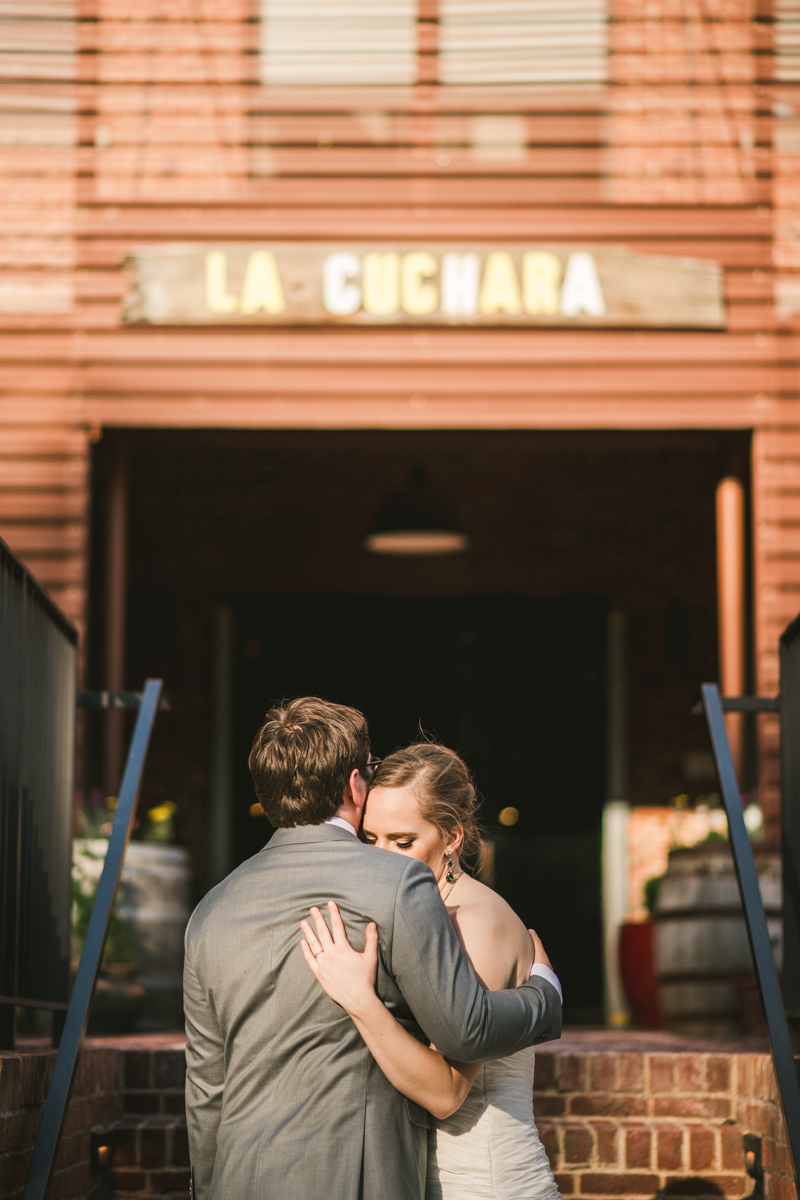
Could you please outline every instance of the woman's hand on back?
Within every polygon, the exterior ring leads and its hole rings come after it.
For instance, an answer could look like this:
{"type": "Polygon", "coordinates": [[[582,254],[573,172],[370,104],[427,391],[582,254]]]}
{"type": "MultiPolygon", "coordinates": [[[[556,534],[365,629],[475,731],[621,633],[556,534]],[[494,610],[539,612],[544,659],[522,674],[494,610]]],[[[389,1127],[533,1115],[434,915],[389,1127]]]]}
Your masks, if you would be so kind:
{"type": "Polygon", "coordinates": [[[542,942],[535,930],[530,929],[528,930],[534,945],[534,964],[547,966],[552,970],[552,964],[545,950],[542,942]]]}
{"type": "Polygon", "coordinates": [[[352,1017],[358,1017],[376,999],[375,988],[378,954],[378,934],[376,925],[372,922],[367,926],[365,950],[361,954],[351,946],[337,905],[333,902],[327,904],[331,925],[330,931],[321,911],[313,906],[310,911],[316,927],[316,934],[307,920],[300,922],[304,935],[301,947],[306,961],[326,993],[352,1017]]]}

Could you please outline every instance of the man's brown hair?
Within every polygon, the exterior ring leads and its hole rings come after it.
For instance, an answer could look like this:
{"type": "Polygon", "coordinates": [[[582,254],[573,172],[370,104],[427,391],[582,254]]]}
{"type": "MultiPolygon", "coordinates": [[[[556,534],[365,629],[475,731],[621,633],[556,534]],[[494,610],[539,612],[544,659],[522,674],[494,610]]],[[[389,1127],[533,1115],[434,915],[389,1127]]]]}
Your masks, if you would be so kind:
{"type": "Polygon", "coordinates": [[[321,824],[333,816],[342,804],[344,789],[354,767],[365,773],[371,749],[366,719],[358,710],[314,697],[301,697],[271,709],[255,738],[249,758],[249,765],[258,799],[271,824],[277,828],[321,824]]]}

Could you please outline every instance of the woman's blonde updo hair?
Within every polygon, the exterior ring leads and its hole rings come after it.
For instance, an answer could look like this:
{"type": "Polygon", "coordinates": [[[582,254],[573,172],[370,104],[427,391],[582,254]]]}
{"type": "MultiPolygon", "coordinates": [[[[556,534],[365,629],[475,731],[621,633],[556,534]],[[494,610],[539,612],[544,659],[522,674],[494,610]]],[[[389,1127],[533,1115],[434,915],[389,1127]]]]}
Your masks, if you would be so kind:
{"type": "Polygon", "coordinates": [[[386,787],[390,788],[412,786],[418,797],[422,817],[436,827],[443,839],[448,840],[457,826],[463,827],[464,837],[459,853],[468,856],[481,848],[482,838],[476,812],[479,803],[472,779],[464,761],[452,749],[433,743],[419,743],[397,751],[381,761],[370,787],[386,787]]]}

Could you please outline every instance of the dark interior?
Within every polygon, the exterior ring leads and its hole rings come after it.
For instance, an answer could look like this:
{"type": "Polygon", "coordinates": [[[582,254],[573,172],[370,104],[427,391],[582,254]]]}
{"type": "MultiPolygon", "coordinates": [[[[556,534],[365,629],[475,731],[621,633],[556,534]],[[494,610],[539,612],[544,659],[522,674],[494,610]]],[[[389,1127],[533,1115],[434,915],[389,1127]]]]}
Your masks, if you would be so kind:
{"type": "MultiPolygon", "coordinates": [[[[472,768],[483,798],[483,821],[494,847],[493,885],[548,945],[567,994],[567,1019],[580,1022],[601,1020],[599,833],[605,781],[605,720],[604,701],[605,603],[595,598],[455,597],[417,598],[280,595],[250,595],[237,604],[237,795],[248,795],[247,754],[267,704],[284,696],[314,694],[357,707],[368,715],[374,751],[380,757],[424,734],[458,750],[472,768]],[[518,824],[505,829],[496,818],[510,804],[520,811],[518,824]]],[[[240,861],[261,849],[270,831],[265,820],[252,820],[244,804],[237,806],[236,856],[240,861]]]]}
{"type": "MultiPolygon", "coordinates": [[[[254,796],[245,761],[255,728],[274,699],[309,691],[357,705],[368,714],[376,754],[383,755],[424,730],[462,751],[475,773],[495,854],[495,885],[545,938],[565,983],[570,1021],[596,1020],[600,1004],[599,819],[605,792],[605,629],[608,610],[622,610],[627,621],[629,798],[635,804],[667,804],[675,794],[713,791],[714,780],[693,778],[689,765],[708,747],[702,721],[689,713],[699,682],[717,677],[714,492],[726,473],[749,479],[749,435],[745,432],[106,431],[94,458],[91,648],[87,683],[102,687],[102,599],[105,474],[114,442],[124,441],[129,457],[128,686],[137,687],[146,675],[163,675],[173,710],[158,717],[141,805],[176,801],[178,836],[191,852],[199,897],[208,885],[208,810],[214,615],[224,606],[235,611],[235,860],[255,852],[270,834],[265,820],[249,816],[254,796]],[[417,466],[451,507],[472,544],[466,553],[426,559],[380,557],[365,549],[364,538],[388,493],[402,486],[417,466]],[[496,819],[506,804],[520,809],[519,823],[504,829],[496,819]]],[[[87,789],[98,784],[99,730],[88,723],[83,772],[87,789]]]]}

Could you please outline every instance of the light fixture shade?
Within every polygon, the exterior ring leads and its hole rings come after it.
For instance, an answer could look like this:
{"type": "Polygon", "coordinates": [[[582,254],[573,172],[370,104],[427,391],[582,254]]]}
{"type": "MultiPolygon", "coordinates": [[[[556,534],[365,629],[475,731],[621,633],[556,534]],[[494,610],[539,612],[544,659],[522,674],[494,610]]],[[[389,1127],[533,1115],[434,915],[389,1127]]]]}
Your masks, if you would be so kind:
{"type": "Polygon", "coordinates": [[[389,495],[380,508],[365,541],[365,547],[373,553],[401,556],[431,556],[457,553],[468,549],[469,539],[460,528],[451,510],[444,500],[430,489],[423,473],[417,469],[411,472],[408,485],[403,489],[389,495]]]}

